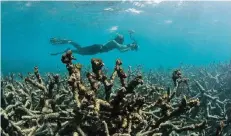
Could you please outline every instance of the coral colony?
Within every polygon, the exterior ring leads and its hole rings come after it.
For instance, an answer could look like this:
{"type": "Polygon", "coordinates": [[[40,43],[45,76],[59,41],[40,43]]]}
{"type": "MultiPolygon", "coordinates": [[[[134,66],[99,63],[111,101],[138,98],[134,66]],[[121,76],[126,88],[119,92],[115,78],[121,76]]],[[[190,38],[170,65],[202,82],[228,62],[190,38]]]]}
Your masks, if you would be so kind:
{"type": "Polygon", "coordinates": [[[130,66],[126,74],[122,67],[123,63],[120,59],[116,60],[114,70],[110,73],[105,71],[103,60],[95,58],[91,59],[91,70],[87,71],[82,69],[82,65],[73,63],[74,58],[71,51],[68,51],[62,55],[61,62],[66,65],[68,75],[63,77],[57,74],[50,73],[45,76],[41,76],[38,67],[34,67],[34,74],[30,73],[26,76],[21,74],[16,75],[12,74],[7,77],[2,77],[1,82],[1,135],[4,136],[170,136],[177,136],[181,135],[196,136],[231,136],[231,130],[231,64],[212,64],[208,67],[198,68],[191,66],[186,66],[173,71],[171,75],[163,71],[155,71],[151,70],[145,73],[141,71],[141,66],[133,69],[130,66]]]}

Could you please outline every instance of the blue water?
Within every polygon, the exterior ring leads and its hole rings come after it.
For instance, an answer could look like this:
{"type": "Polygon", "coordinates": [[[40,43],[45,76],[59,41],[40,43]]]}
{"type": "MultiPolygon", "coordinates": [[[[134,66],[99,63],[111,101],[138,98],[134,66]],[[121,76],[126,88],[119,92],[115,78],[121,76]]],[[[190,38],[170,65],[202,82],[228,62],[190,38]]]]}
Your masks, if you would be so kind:
{"type": "Polygon", "coordinates": [[[164,67],[177,67],[180,63],[200,66],[208,64],[212,62],[223,62],[231,60],[231,2],[186,2],[182,1],[174,2],[162,2],[158,1],[140,2],[54,2],[1,2],[1,70],[3,73],[14,72],[32,72],[34,66],[39,66],[41,72],[58,72],[58,69],[65,71],[65,67],[60,60],[60,56],[50,56],[50,53],[63,51],[68,47],[74,48],[68,45],[62,46],[54,46],[49,43],[49,39],[52,37],[66,38],[75,41],[83,46],[87,46],[97,43],[104,43],[113,38],[118,33],[125,35],[125,44],[133,42],[129,37],[128,30],[135,30],[134,36],[140,47],[137,52],[131,52],[121,53],[116,50],[107,53],[88,56],[83,56],[75,54],[77,61],[85,65],[90,65],[90,58],[102,58],[106,66],[110,68],[114,66],[115,59],[120,58],[123,60],[125,66],[142,64],[147,69],[161,66],[164,67]]]}

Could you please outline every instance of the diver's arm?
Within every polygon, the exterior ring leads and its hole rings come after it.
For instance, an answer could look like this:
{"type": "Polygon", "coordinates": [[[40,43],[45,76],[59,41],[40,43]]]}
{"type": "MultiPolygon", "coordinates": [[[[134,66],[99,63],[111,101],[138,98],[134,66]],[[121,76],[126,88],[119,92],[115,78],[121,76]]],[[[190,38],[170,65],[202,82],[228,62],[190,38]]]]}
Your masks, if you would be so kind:
{"type": "Polygon", "coordinates": [[[119,49],[120,52],[124,52],[131,51],[131,48],[127,48],[123,49],[119,49]]]}
{"type": "Polygon", "coordinates": [[[131,46],[127,45],[120,44],[114,40],[112,42],[114,43],[119,51],[122,52],[130,51],[131,50],[131,46]]]}
{"type": "Polygon", "coordinates": [[[132,50],[132,46],[129,45],[131,44],[127,45],[120,44],[114,40],[112,40],[107,43],[102,46],[108,47],[112,47],[112,46],[117,49],[121,52],[124,52],[132,50]]]}
{"type": "Polygon", "coordinates": [[[79,54],[80,54],[79,50],[72,50],[72,53],[79,54]]]}

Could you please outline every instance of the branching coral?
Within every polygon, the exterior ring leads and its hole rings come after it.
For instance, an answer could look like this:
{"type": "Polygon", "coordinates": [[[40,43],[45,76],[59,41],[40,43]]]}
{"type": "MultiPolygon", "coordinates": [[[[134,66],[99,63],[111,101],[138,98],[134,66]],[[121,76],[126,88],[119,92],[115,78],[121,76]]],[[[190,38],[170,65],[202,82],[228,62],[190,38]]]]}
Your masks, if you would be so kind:
{"type": "Polygon", "coordinates": [[[165,73],[158,73],[149,72],[146,74],[141,72],[141,66],[134,70],[130,67],[127,75],[123,69],[121,60],[116,60],[114,69],[110,75],[105,73],[103,60],[95,58],[91,59],[91,67],[92,71],[82,71],[82,65],[73,63],[74,58],[71,51],[67,51],[61,58],[62,63],[65,64],[68,72],[68,77],[66,78],[56,74],[50,74],[41,77],[38,66],[34,68],[34,74],[28,74],[27,76],[20,74],[18,75],[22,81],[16,80],[14,75],[2,78],[1,92],[2,96],[1,100],[3,104],[1,108],[1,134],[7,136],[12,136],[53,135],[57,136],[61,135],[86,136],[86,135],[125,136],[173,135],[177,135],[181,134],[186,135],[190,134],[195,135],[226,135],[231,134],[230,129],[231,118],[230,95],[225,95],[231,89],[230,84],[231,78],[230,65],[216,65],[217,72],[215,76],[207,70],[199,70],[191,67],[187,67],[174,71],[172,75],[173,87],[170,86],[171,78],[165,73]],[[188,92],[178,90],[181,84],[186,84],[188,88],[180,88],[188,92]],[[183,77],[180,71],[184,71],[189,78],[183,77]],[[120,87],[116,89],[115,85],[119,79],[120,87]],[[103,93],[105,97],[99,98],[98,93],[103,93]],[[214,89],[209,87],[215,83],[214,89]],[[162,81],[166,82],[165,86],[162,81]]]}

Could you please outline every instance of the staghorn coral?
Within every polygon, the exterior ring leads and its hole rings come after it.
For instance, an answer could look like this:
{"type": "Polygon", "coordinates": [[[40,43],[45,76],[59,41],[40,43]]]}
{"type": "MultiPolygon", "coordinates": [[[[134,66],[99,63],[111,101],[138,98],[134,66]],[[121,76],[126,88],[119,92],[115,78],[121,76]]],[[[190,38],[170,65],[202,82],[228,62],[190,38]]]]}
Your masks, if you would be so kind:
{"type": "Polygon", "coordinates": [[[231,77],[231,64],[213,64],[211,69],[203,69],[190,66],[183,67],[179,70],[173,71],[172,80],[167,72],[161,71],[143,73],[141,65],[133,70],[130,66],[127,75],[122,67],[122,61],[118,59],[115,63],[115,67],[110,76],[105,72],[103,60],[95,58],[91,59],[91,66],[92,71],[82,71],[82,64],[75,64],[71,61],[76,60],[72,55],[72,51],[67,51],[61,58],[62,63],[66,65],[68,73],[68,77],[63,77],[57,74],[49,74],[41,77],[38,66],[34,68],[34,74],[22,75],[18,75],[21,80],[16,80],[14,73],[7,77],[2,78],[1,83],[2,104],[1,111],[1,134],[7,136],[32,136],[49,135],[60,136],[71,135],[75,136],[79,135],[84,136],[88,135],[113,136],[124,136],[175,135],[230,135],[231,111],[230,93],[231,89],[230,85],[231,77]],[[99,98],[96,94],[102,93],[105,97],[99,98]],[[187,84],[186,88],[179,88],[183,84],[187,84]],[[184,71],[186,77],[183,77],[180,71],[184,71]],[[119,89],[116,85],[120,84],[119,89]]]}

